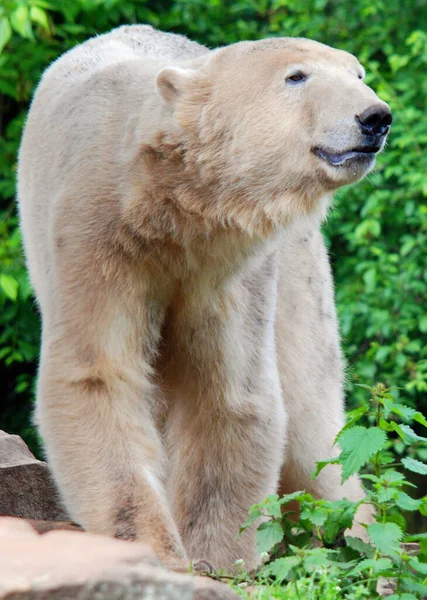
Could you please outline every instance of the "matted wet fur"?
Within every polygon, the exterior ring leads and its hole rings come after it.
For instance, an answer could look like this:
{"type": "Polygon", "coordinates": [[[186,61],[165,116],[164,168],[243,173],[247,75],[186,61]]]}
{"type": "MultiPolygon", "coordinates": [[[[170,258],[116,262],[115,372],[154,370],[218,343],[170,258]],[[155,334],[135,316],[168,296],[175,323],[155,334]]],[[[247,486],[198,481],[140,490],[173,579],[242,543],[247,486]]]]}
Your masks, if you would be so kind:
{"type": "MultiPolygon", "coordinates": [[[[361,80],[364,71],[353,56],[309,40],[288,38],[242,43],[211,51],[180,36],[158,32],[147,26],[122,27],[77,47],[55,62],[44,74],[31,107],[19,158],[19,201],[28,266],[41,311],[43,326],[36,418],[50,465],[71,517],[89,531],[149,542],[163,560],[173,563],[201,556],[226,569],[241,557],[249,569],[257,564],[253,529],[235,538],[250,506],[274,492],[304,489],[327,499],[362,497],[357,476],[340,485],[339,467],[327,467],[314,482],[308,478],[317,460],[335,455],[334,438],[343,424],[343,369],[330,270],[320,228],[334,189],[362,178],[373,165],[376,148],[365,156],[357,149],[364,144],[359,115],[371,107],[389,110],[361,80]]],[[[369,513],[359,512],[360,521],[369,520],[369,513]]]]}

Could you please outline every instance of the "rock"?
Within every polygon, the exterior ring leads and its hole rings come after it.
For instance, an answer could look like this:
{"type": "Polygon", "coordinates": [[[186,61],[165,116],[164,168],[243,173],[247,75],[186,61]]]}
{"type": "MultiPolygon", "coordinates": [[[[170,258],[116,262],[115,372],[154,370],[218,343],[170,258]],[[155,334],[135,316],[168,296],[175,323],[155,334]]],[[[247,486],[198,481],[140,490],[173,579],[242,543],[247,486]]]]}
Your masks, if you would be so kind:
{"type": "Polygon", "coordinates": [[[386,597],[395,593],[396,587],[396,579],[387,579],[380,577],[377,582],[376,589],[377,594],[380,596],[386,597]]]}
{"type": "Polygon", "coordinates": [[[194,587],[195,590],[194,595],[194,600],[236,600],[242,598],[224,583],[219,583],[207,577],[193,577],[194,587]]]}
{"type": "Polygon", "coordinates": [[[37,520],[33,520],[27,519],[27,521],[39,534],[43,534],[53,530],[60,530],[79,531],[84,532],[83,528],[73,522],[69,521],[53,521],[37,520]]]}
{"type": "Polygon", "coordinates": [[[147,545],[119,540],[100,535],[58,530],[38,535],[29,523],[20,519],[0,517],[0,600],[23,600],[93,600],[236,600],[240,598],[228,586],[203,578],[169,572],[162,568],[153,551],[147,545]]]}
{"type": "Polygon", "coordinates": [[[0,431],[0,515],[14,516],[37,520],[60,521],[66,521],[70,519],[60,503],[57,491],[46,463],[36,459],[20,437],[0,431]]]}

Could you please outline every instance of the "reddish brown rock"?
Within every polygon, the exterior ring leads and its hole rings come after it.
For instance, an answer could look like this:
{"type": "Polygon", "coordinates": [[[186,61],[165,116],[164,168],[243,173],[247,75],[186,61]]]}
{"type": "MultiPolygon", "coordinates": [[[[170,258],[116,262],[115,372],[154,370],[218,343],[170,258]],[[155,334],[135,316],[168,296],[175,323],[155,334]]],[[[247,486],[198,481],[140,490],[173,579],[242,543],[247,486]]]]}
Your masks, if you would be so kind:
{"type": "Polygon", "coordinates": [[[27,519],[27,521],[37,533],[42,534],[55,530],[60,530],[77,531],[84,532],[83,528],[76,524],[70,521],[53,521],[37,520],[27,519]]]}
{"type": "Polygon", "coordinates": [[[47,464],[36,459],[20,437],[0,431],[0,515],[6,515],[38,520],[65,521],[69,519],[59,500],[57,491],[50,474],[47,464]]]}
{"type": "Polygon", "coordinates": [[[69,600],[77,598],[83,600],[234,600],[239,598],[228,586],[209,580],[170,572],[162,568],[152,550],[146,545],[118,540],[99,535],[57,530],[39,536],[27,521],[0,517],[0,600],[69,600]]]}

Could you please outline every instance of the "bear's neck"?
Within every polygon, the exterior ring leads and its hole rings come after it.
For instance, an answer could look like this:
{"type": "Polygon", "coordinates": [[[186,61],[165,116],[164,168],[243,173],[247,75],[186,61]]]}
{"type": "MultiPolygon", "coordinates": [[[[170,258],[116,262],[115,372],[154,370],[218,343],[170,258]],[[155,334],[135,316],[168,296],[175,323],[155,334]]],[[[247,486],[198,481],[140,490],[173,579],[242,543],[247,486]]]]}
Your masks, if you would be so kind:
{"type": "Polygon", "coordinates": [[[131,192],[123,201],[122,224],[120,230],[121,241],[141,260],[141,253],[163,269],[169,267],[175,275],[192,273],[215,264],[220,278],[236,272],[255,256],[268,254],[274,250],[281,235],[286,233],[287,227],[297,219],[310,218],[315,226],[319,226],[329,199],[299,195],[283,197],[283,191],[276,189],[250,191],[238,186],[226,186],[214,170],[205,169],[202,173],[197,157],[180,142],[173,142],[160,133],[153,144],[143,146],[139,154],[140,163],[134,184],[130,186],[131,192]]]}

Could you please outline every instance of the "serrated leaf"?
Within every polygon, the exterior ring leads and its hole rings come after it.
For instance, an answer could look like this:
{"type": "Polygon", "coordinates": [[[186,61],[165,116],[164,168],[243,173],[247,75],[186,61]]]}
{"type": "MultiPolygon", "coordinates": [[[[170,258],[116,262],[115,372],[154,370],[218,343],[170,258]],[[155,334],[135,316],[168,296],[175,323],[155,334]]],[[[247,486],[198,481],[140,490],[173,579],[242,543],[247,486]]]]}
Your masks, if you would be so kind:
{"type": "Polygon", "coordinates": [[[397,493],[396,499],[395,501],[397,506],[402,510],[413,511],[418,509],[421,503],[421,500],[415,499],[410,496],[404,492],[399,490],[397,493]]]}
{"type": "Polygon", "coordinates": [[[295,556],[282,558],[277,559],[271,563],[268,567],[268,571],[280,582],[285,580],[289,573],[294,567],[298,565],[300,561],[298,557],[295,556]]]}
{"type": "Polygon", "coordinates": [[[402,529],[394,523],[389,522],[384,524],[376,522],[368,526],[367,531],[372,541],[379,552],[388,555],[392,551],[399,551],[399,543],[403,534],[402,529]]]}
{"type": "Polygon", "coordinates": [[[18,290],[19,284],[14,278],[9,275],[5,274],[0,274],[0,286],[6,296],[13,301],[16,301],[17,297],[18,290]]]}
{"type": "Polygon", "coordinates": [[[379,480],[383,485],[391,485],[395,484],[397,488],[407,483],[404,474],[392,469],[388,469],[387,471],[382,474],[379,480]]]}
{"type": "Polygon", "coordinates": [[[370,481],[375,482],[375,483],[379,481],[379,479],[377,476],[370,474],[360,474],[359,478],[364,479],[370,481]]]}
{"type": "Polygon", "coordinates": [[[402,404],[397,404],[392,407],[392,412],[400,416],[404,419],[408,421],[411,421],[417,412],[416,410],[412,408],[402,404]]]}
{"type": "Polygon", "coordinates": [[[301,491],[297,491],[292,493],[282,496],[279,501],[281,505],[287,504],[293,500],[297,499],[301,496],[306,492],[301,491]]]}
{"type": "Polygon", "coordinates": [[[377,427],[368,428],[360,426],[356,426],[344,432],[339,438],[338,442],[342,450],[339,460],[342,465],[342,483],[368,462],[372,455],[379,451],[385,446],[387,439],[386,433],[377,427]]]}
{"type": "Polygon", "coordinates": [[[268,552],[278,543],[282,540],[284,533],[280,524],[276,521],[269,521],[261,524],[258,528],[256,535],[257,551],[260,555],[263,552],[268,552]]]}
{"type": "Polygon", "coordinates": [[[328,509],[321,507],[312,509],[308,508],[301,512],[300,519],[307,520],[317,526],[322,526],[326,522],[328,515],[328,509]]]}
{"type": "Polygon", "coordinates": [[[369,409],[369,405],[363,405],[351,411],[347,415],[347,421],[344,427],[340,431],[335,438],[334,443],[338,443],[337,442],[339,438],[342,433],[353,426],[357,422],[367,413],[369,409]]]}
{"type": "Polygon", "coordinates": [[[425,475],[427,475],[427,465],[418,460],[406,457],[402,459],[402,463],[405,468],[413,472],[425,475]]]}
{"type": "Polygon", "coordinates": [[[262,511],[258,508],[256,508],[252,507],[249,512],[249,514],[248,518],[242,525],[239,530],[239,533],[241,533],[246,529],[257,519],[262,515],[262,511]]]}
{"type": "Polygon", "coordinates": [[[363,541],[359,538],[357,538],[350,536],[346,536],[345,539],[347,546],[359,552],[365,554],[369,558],[373,557],[375,550],[371,545],[363,541]]]}
{"type": "Polygon", "coordinates": [[[393,428],[407,445],[420,441],[426,441],[427,438],[422,437],[417,435],[410,426],[404,424],[398,425],[393,422],[391,424],[393,428]]]}
{"type": "Polygon", "coordinates": [[[304,566],[309,572],[319,567],[324,567],[330,564],[330,561],[327,555],[331,552],[329,550],[322,548],[318,548],[316,549],[310,550],[310,553],[304,557],[304,566]]]}
{"type": "Polygon", "coordinates": [[[421,424],[425,427],[427,427],[427,420],[420,412],[416,412],[413,416],[413,420],[421,424]]]}
{"type": "Polygon", "coordinates": [[[281,510],[281,503],[277,494],[274,494],[267,497],[265,501],[261,506],[264,512],[269,515],[280,519],[282,515],[281,510]]]}
{"type": "Polygon", "coordinates": [[[391,568],[393,563],[390,559],[386,558],[380,558],[376,560],[374,559],[367,559],[363,560],[354,567],[348,574],[349,576],[360,573],[360,572],[372,569],[374,573],[378,573],[386,570],[391,568]]]}
{"type": "MultiPolygon", "coordinates": [[[[334,509],[329,511],[328,517],[322,529],[323,531],[323,540],[328,544],[333,543],[340,532],[351,527],[353,522],[354,516],[357,509],[357,503],[349,503],[349,501],[342,501],[342,508],[334,509]],[[347,505],[343,504],[347,502],[347,505]]],[[[338,501],[333,504],[337,505],[338,501]]]]}
{"type": "Polygon", "coordinates": [[[377,499],[379,503],[381,503],[388,502],[394,498],[397,492],[398,491],[394,488],[384,488],[380,490],[379,490],[377,494],[377,499]]]}

